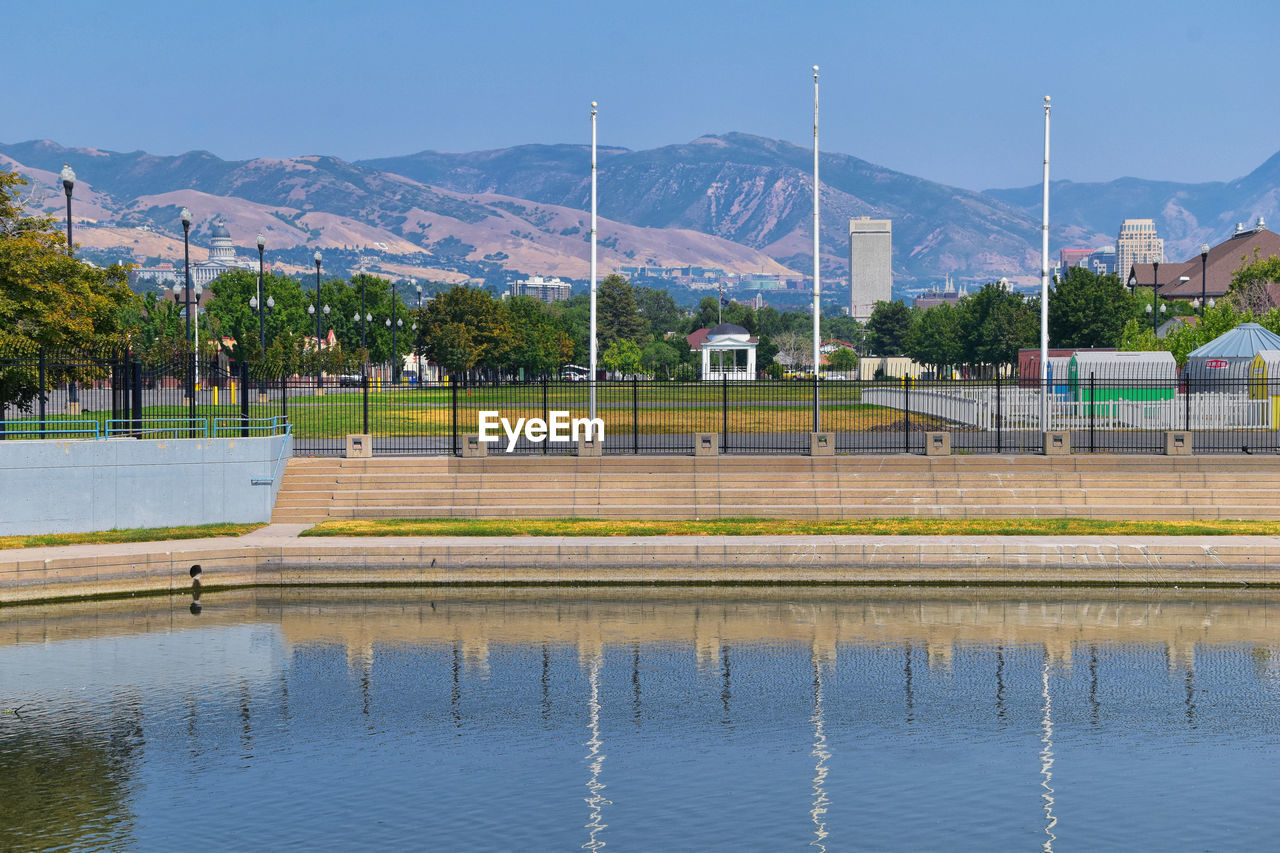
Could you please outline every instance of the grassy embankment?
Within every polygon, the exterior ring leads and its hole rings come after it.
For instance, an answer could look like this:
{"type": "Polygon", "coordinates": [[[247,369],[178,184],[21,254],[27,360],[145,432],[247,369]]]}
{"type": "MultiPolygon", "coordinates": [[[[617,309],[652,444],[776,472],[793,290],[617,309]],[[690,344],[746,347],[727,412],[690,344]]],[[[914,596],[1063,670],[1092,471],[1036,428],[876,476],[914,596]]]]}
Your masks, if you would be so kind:
{"type": "Polygon", "coordinates": [[[1280,533],[1280,521],[1115,521],[1071,518],[1053,519],[938,519],[902,518],[818,521],[762,518],[730,518],[699,520],[621,520],[574,518],[552,519],[492,519],[438,518],[424,519],[329,520],[302,532],[302,536],[573,536],[786,535],[968,536],[985,535],[1098,536],[1276,535],[1280,533]]]}
{"type": "Polygon", "coordinates": [[[214,524],[176,527],[129,529],[98,532],[31,535],[0,537],[0,549],[8,549],[87,544],[107,544],[241,536],[266,525],[258,523],[252,524],[214,524]]]}

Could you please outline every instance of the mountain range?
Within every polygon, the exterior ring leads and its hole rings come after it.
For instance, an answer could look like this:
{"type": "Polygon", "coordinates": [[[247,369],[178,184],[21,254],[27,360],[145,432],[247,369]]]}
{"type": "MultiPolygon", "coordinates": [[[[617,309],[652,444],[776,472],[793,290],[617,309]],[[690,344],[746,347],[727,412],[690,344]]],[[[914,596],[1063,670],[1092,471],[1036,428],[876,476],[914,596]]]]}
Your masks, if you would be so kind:
{"type": "MultiPolygon", "coordinates": [[[[311,251],[322,249],[329,270],[358,269],[445,281],[476,279],[500,281],[514,273],[556,275],[582,280],[588,276],[590,151],[585,145],[530,145],[473,153],[433,152],[353,162],[327,156],[227,161],[203,150],[172,156],[61,147],[49,140],[0,145],[0,164],[28,176],[27,205],[62,217],[65,202],[56,172],[67,162],[76,170],[75,237],[87,256],[144,263],[182,260],[180,207],[193,210],[192,258],[200,260],[215,216],[223,219],[238,245],[252,247],[256,233],[264,234],[273,266],[286,271],[309,271],[311,251]]],[[[812,269],[812,150],[738,132],[642,151],[599,149],[600,274],[626,266],[699,266],[800,277],[812,269]]],[[[827,152],[820,160],[823,289],[847,288],[848,219],[858,216],[892,219],[895,291],[934,286],[947,277],[976,285],[1002,276],[1023,284],[1039,281],[1040,186],[972,192],[881,167],[849,155],[827,152]]],[[[1170,260],[1194,255],[1202,241],[1216,242],[1232,233],[1236,222],[1280,217],[1280,160],[1279,153],[1248,175],[1230,182],[1183,184],[1125,178],[1105,183],[1053,182],[1051,249],[1112,244],[1122,218],[1154,217],[1170,260]]]]}

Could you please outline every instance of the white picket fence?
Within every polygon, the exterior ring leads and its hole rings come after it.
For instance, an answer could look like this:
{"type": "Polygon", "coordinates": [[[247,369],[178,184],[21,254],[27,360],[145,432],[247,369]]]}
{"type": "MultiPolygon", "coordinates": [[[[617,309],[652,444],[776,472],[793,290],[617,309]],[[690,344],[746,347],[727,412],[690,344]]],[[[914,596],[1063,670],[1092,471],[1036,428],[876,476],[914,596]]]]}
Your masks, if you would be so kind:
{"type": "MultiPolygon", "coordinates": [[[[1097,430],[1173,430],[1274,429],[1270,399],[1251,399],[1246,393],[1194,393],[1189,396],[1178,392],[1173,398],[1162,400],[1114,400],[1089,403],[1054,394],[1049,401],[1050,430],[1083,430],[1091,427],[1097,430]]],[[[863,389],[861,402],[901,410],[908,405],[912,414],[927,415],[985,430],[995,430],[997,421],[997,392],[995,386],[944,389],[904,389],[900,387],[863,389]]],[[[1041,398],[1039,389],[1002,386],[999,390],[998,413],[1004,429],[1040,429],[1041,398]]]]}

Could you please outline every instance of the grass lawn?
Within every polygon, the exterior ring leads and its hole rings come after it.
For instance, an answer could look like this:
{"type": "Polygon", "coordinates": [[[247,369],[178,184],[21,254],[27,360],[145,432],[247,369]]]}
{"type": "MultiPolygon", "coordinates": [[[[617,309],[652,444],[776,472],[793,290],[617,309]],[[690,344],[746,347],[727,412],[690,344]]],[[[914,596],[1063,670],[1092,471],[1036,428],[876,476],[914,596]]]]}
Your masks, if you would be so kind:
{"type": "MultiPolygon", "coordinates": [[[[729,402],[726,415],[721,399],[641,402],[636,407],[630,399],[617,402],[599,401],[598,414],[605,422],[607,435],[656,435],[706,432],[806,434],[812,430],[812,412],[806,401],[769,400],[729,402]]],[[[423,401],[408,393],[370,395],[368,431],[379,437],[415,436],[446,437],[452,433],[452,409],[447,401],[437,404],[423,401]]],[[[364,431],[362,394],[335,393],[324,396],[289,398],[286,409],[296,439],[339,438],[364,431]]],[[[845,432],[890,428],[902,421],[902,412],[895,409],[823,398],[820,423],[824,431],[845,432]]],[[[459,400],[458,434],[478,432],[478,411],[490,407],[509,419],[543,417],[546,413],[540,398],[535,400],[521,388],[521,394],[491,401],[459,400]]],[[[196,437],[181,427],[192,414],[187,405],[144,406],[141,414],[149,439],[196,437]],[[181,421],[167,430],[161,420],[181,421]]],[[[218,436],[239,436],[239,406],[200,404],[195,407],[195,418],[207,418],[210,426],[219,417],[218,436]]],[[[85,437],[53,432],[55,423],[62,421],[97,421],[104,432],[110,412],[87,412],[80,416],[50,415],[48,438],[85,437]]],[[[283,414],[279,400],[258,404],[255,396],[249,407],[249,418],[262,420],[283,414]]],[[[579,400],[548,401],[547,409],[568,409],[573,417],[587,417],[586,396],[579,400]]],[[[926,427],[941,423],[936,419],[914,414],[911,421],[926,427]]],[[[261,424],[250,428],[250,435],[263,435],[261,424]]],[[[20,438],[38,438],[33,433],[20,438]]]]}
{"type": "Polygon", "coordinates": [[[4,549],[85,544],[105,544],[219,537],[236,537],[260,528],[266,525],[259,524],[215,524],[175,527],[130,529],[83,533],[50,534],[0,537],[0,549],[4,549]]]}
{"type": "Polygon", "coordinates": [[[735,518],[704,520],[610,520],[575,518],[552,519],[497,519],[433,518],[423,519],[330,520],[304,531],[301,536],[650,536],[673,535],[968,535],[1106,535],[1275,535],[1280,532],[1280,522],[1254,521],[1115,521],[1084,519],[935,519],[901,518],[836,521],[815,521],[755,518],[735,518]]]}

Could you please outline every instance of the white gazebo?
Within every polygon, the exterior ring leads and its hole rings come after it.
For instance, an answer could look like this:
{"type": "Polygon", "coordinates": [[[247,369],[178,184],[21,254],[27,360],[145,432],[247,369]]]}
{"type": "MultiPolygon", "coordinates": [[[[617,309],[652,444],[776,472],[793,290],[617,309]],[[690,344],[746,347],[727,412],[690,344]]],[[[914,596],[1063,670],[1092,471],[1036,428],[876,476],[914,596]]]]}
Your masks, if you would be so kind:
{"type": "Polygon", "coordinates": [[[734,324],[722,323],[708,331],[700,346],[702,359],[701,379],[710,381],[731,380],[754,380],[756,376],[756,354],[757,340],[753,339],[745,328],[734,324]]]}

